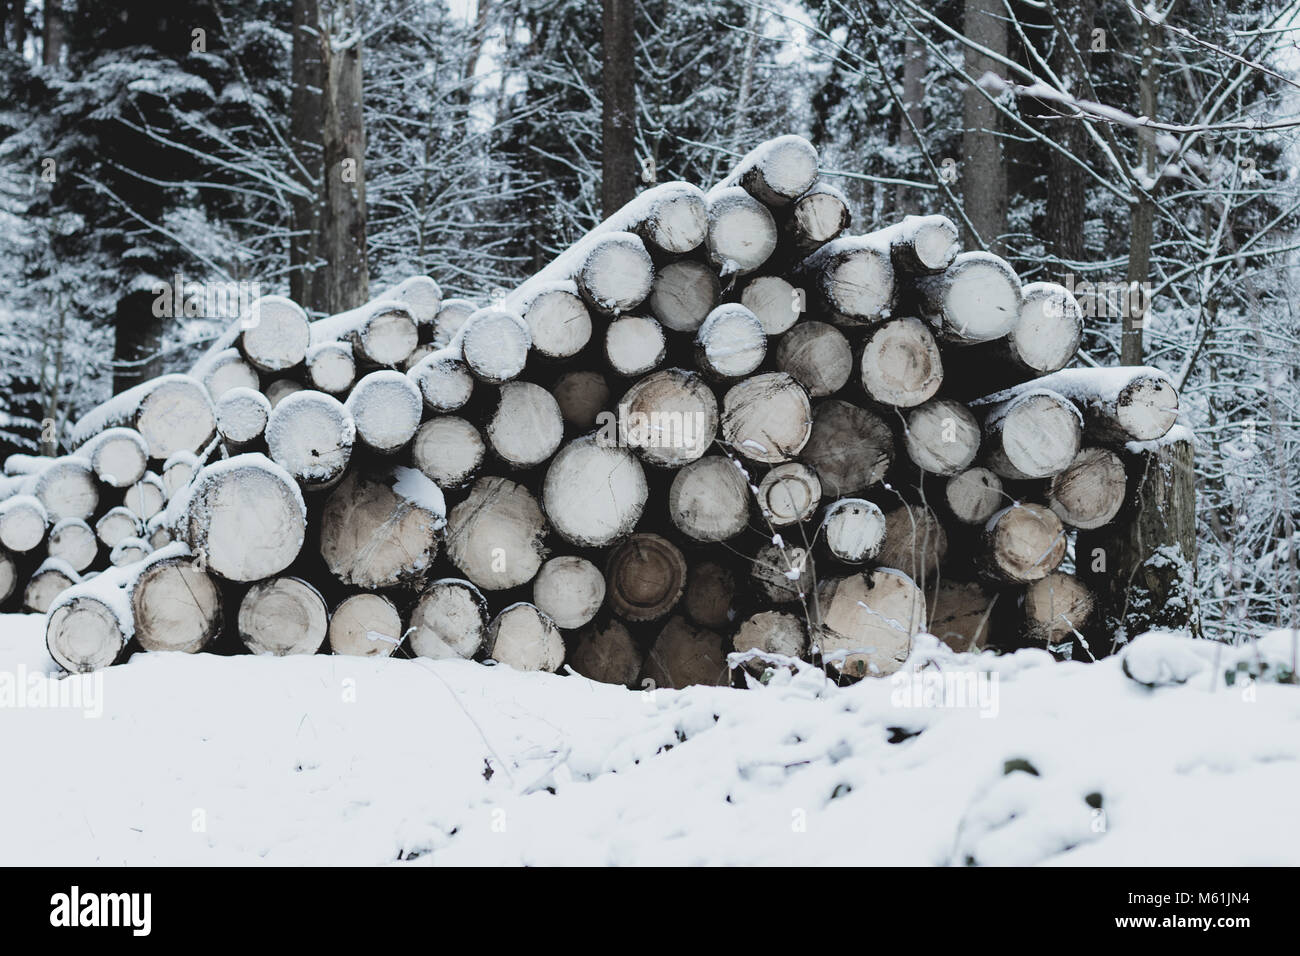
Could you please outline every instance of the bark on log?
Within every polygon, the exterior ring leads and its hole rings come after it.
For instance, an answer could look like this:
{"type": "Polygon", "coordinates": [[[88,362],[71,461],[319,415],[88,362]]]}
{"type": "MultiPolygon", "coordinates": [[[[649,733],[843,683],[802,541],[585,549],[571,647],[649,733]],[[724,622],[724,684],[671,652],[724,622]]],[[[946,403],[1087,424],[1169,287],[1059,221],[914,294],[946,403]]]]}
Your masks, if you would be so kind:
{"type": "Polygon", "coordinates": [[[402,641],[403,633],[401,618],[394,604],[387,597],[372,593],[359,593],[344,599],[335,609],[330,619],[327,635],[331,651],[337,655],[369,657],[390,657],[402,641]]]}
{"type": "Polygon", "coordinates": [[[822,398],[838,391],[849,381],[853,368],[853,355],[848,341],[840,331],[830,324],[816,321],[806,321],[795,326],[778,340],[774,356],[776,367],[790,375],[803,386],[811,398],[822,398]]]}
{"type": "Polygon", "coordinates": [[[835,497],[853,495],[863,491],[879,482],[892,464],[895,452],[892,431],[882,419],[870,411],[839,400],[829,399],[819,404],[812,416],[810,435],[798,458],[817,470],[824,494],[835,497]]]}
{"type": "Polygon", "coordinates": [[[642,533],[632,535],[610,553],[606,568],[606,593],[608,602],[613,612],[626,620],[636,622],[657,620],[668,614],[682,597],[686,581],[687,567],[680,550],[666,539],[654,534],[642,533]]]}
{"type": "Polygon", "coordinates": [[[760,512],[767,523],[776,528],[786,527],[808,520],[815,513],[821,502],[822,492],[820,481],[814,469],[801,462],[787,462],[775,466],[767,472],[758,485],[757,500],[760,512]]]}
{"type": "Polygon", "coordinates": [[[950,219],[941,215],[909,216],[897,224],[878,231],[874,235],[889,245],[891,259],[897,272],[912,278],[943,273],[952,263],[960,248],[958,229],[950,219]]]}
{"type": "Polygon", "coordinates": [[[49,534],[47,545],[47,553],[50,557],[64,562],[76,572],[80,573],[88,569],[94,561],[98,552],[98,540],[93,529],[87,522],[79,518],[65,518],[54,525],[49,534]]]}
{"type": "Polygon", "coordinates": [[[442,493],[434,483],[414,468],[397,466],[389,474],[366,477],[353,471],[347,475],[326,501],[320,520],[320,551],[331,573],[343,584],[367,590],[395,587],[415,589],[422,587],[438,550],[438,534],[446,523],[446,511],[442,493]]]}
{"type": "Polygon", "coordinates": [[[698,459],[709,449],[717,433],[719,421],[717,401],[712,391],[698,374],[677,367],[654,373],[643,378],[630,388],[619,403],[619,438],[622,443],[634,448],[642,460],[659,467],[678,468],[698,459]]]}
{"type": "Polygon", "coordinates": [[[944,371],[941,353],[933,335],[924,323],[914,317],[898,317],[881,323],[868,331],[863,344],[859,362],[859,376],[864,389],[871,398],[883,404],[902,408],[913,407],[928,401],[937,393],[943,381],[944,371]]]}
{"type": "Polygon", "coordinates": [[[146,441],[151,458],[164,459],[179,450],[198,451],[208,444],[215,432],[214,409],[206,388],[196,379],[187,375],[172,374],[152,379],[117,395],[82,418],[72,430],[69,443],[79,447],[101,432],[115,426],[134,427],[146,441]]]}
{"type": "Polygon", "coordinates": [[[692,685],[711,685],[724,686],[729,683],[729,672],[722,637],[711,631],[696,627],[680,616],[674,615],[661,630],[647,654],[641,677],[641,685],[653,688],[681,688],[692,685]]]}
{"type": "Polygon", "coordinates": [[[966,470],[949,478],[945,485],[945,501],[949,509],[958,520],[966,524],[981,525],[1006,504],[1001,481],[991,470],[978,466],[966,470]]]}
{"type": "Polygon", "coordinates": [[[918,278],[915,285],[922,315],[946,341],[956,344],[970,344],[999,338],[1011,332],[1020,315],[1021,289],[1018,276],[1003,259],[986,252],[966,252],[958,255],[942,274],[918,278]]]}
{"type": "Polygon", "coordinates": [[[767,207],[740,187],[712,190],[708,195],[708,209],[709,223],[707,244],[710,262],[725,280],[732,276],[749,274],[760,268],[771,256],[777,247],[778,235],[775,220],[767,207]]]}
{"type": "Polygon", "coordinates": [[[720,285],[717,274],[707,264],[691,259],[682,259],[667,264],[656,272],[648,302],[648,310],[667,329],[680,332],[695,332],[717,304],[720,296],[720,285]]]}
{"type": "Polygon", "coordinates": [[[357,438],[374,451],[385,455],[394,454],[410,442],[421,422],[423,402],[420,390],[402,373],[388,369],[369,373],[355,384],[345,404],[355,424],[357,438]]]}
{"type": "Polygon", "coordinates": [[[1117,454],[1105,448],[1084,447],[1068,467],[1051,479],[1048,495],[1049,506],[1066,525],[1082,529],[1093,529],[1109,523],[1123,506],[1126,490],[1126,474],[1123,462],[1117,454]]]}
{"type": "Polygon", "coordinates": [[[1004,401],[981,400],[973,406],[984,415],[985,459],[988,467],[1004,479],[1021,480],[1048,477],[1059,473],[1069,466],[1079,451],[1082,438],[1081,418],[1074,406],[1061,395],[1044,387],[1020,391],[1004,401]]]}
{"type": "Polygon", "coordinates": [[[131,601],[136,638],[145,650],[197,653],[220,633],[223,623],[222,595],[216,581],[197,566],[193,558],[179,548],[151,557],[131,587],[131,601]]]}
{"type": "Polygon", "coordinates": [[[674,526],[689,537],[702,542],[720,542],[736,536],[748,527],[750,498],[747,478],[730,458],[719,455],[708,455],[684,466],[676,473],[668,494],[668,512],[674,526]]]}
{"type": "Polygon", "coordinates": [[[890,675],[899,669],[910,651],[913,636],[926,627],[925,596],[907,575],[895,569],[882,568],[822,582],[818,587],[811,637],[823,656],[832,658],[832,664],[841,674],[857,677],[890,675]]]}
{"type": "Polygon", "coordinates": [[[520,484],[498,477],[483,477],[475,482],[466,499],[452,509],[447,523],[446,544],[448,558],[474,585],[485,590],[505,590],[523,585],[532,580],[545,558],[546,552],[543,542],[546,532],[546,520],[534,497],[520,484]]]}
{"type": "Polygon", "coordinates": [[[0,603],[7,601],[13,594],[16,588],[18,580],[18,567],[12,557],[0,548],[0,603]]]}
{"type": "Polygon", "coordinates": [[[720,380],[741,378],[750,374],[760,366],[766,354],[767,339],[761,323],[751,310],[737,304],[724,304],[714,309],[697,330],[695,340],[696,363],[704,373],[720,380]]]}
{"type": "Polygon", "coordinates": [[[412,443],[412,464],[444,491],[464,487],[477,475],[486,455],[486,445],[479,431],[467,419],[451,416],[438,416],[428,420],[418,430],[412,443]]]}
{"type": "Polygon", "coordinates": [[[895,276],[888,245],[870,236],[850,236],[836,239],[824,245],[805,259],[797,273],[808,292],[812,306],[834,324],[846,326],[859,326],[875,324],[887,316],[893,306],[895,295],[895,276]]]}
{"type": "Polygon", "coordinates": [[[618,375],[629,377],[644,375],[660,365],[667,354],[667,339],[663,328],[655,318],[649,316],[631,315],[622,315],[610,322],[606,328],[604,343],[604,355],[611,369],[618,375]]]}
{"type": "Polygon", "coordinates": [[[690,567],[683,605],[683,609],[694,623],[706,629],[719,630],[728,627],[734,615],[733,606],[736,594],[736,582],[734,574],[729,568],[712,561],[705,561],[694,564],[690,567]]]}
{"type": "Polygon", "coordinates": [[[563,638],[555,622],[533,605],[525,602],[518,602],[503,609],[491,622],[487,636],[487,656],[501,664],[525,671],[555,672],[563,662],[566,653],[563,638]]]}
{"type": "Polygon", "coordinates": [[[565,422],[579,431],[588,431],[596,426],[598,414],[609,406],[610,390],[602,374],[594,371],[574,371],[563,374],[556,382],[552,391],[565,422]]]}
{"type": "Polygon", "coordinates": [[[279,656],[317,653],[327,637],[328,619],[327,606],[319,591],[306,581],[295,577],[276,577],[253,584],[240,603],[237,618],[237,628],[242,641],[252,654],[279,656]]]}
{"type": "Polygon", "coordinates": [[[323,342],[310,347],[305,356],[307,378],[311,387],[322,392],[336,395],[347,392],[356,380],[356,362],[351,348],[343,343],[335,342],[323,342]]]}
{"type": "Polygon", "coordinates": [[[565,541],[578,547],[605,547],[630,533],[640,518],[649,493],[644,471],[636,456],[626,448],[605,446],[596,435],[588,435],[571,442],[558,452],[549,466],[543,483],[542,504],[551,525],[565,541]]]}
{"type": "Polygon", "coordinates": [[[409,629],[411,650],[417,656],[435,659],[473,659],[483,651],[490,620],[487,600],[473,584],[462,579],[445,578],[433,582],[420,596],[412,610],[409,629]]]}
{"type": "Polygon", "coordinates": [[[1039,580],[1057,568],[1065,558],[1067,537],[1059,518],[1046,506],[1038,504],[1015,504],[1000,511],[988,520],[984,533],[983,552],[980,556],[980,568],[985,575],[995,580],[1024,584],[1039,580]]]}
{"type": "Polygon", "coordinates": [[[951,476],[964,471],[974,460],[980,449],[980,427],[973,414],[961,403],[947,399],[933,399],[909,411],[906,417],[905,447],[913,463],[924,472],[942,476],[951,476]]]}
{"type": "Polygon", "coordinates": [[[319,391],[304,390],[288,397],[271,411],[266,429],[267,445],[271,458],[307,489],[321,489],[331,487],[342,479],[351,457],[356,435],[356,428],[351,413],[338,399],[319,391]]]}
{"type": "Polygon", "coordinates": [[[593,622],[582,628],[569,642],[569,666],[583,677],[600,682],[634,687],[643,667],[643,657],[627,629],[621,622],[612,618],[602,624],[593,622]]]}
{"type": "Polygon", "coordinates": [[[793,135],[784,135],[764,142],[744,156],[722,182],[709,193],[709,198],[730,187],[742,187],[761,202],[774,207],[786,206],[807,192],[817,180],[818,160],[816,148],[804,138],[793,135]]]}
{"type": "Polygon", "coordinates": [[[884,545],[886,530],[885,516],[877,505],[862,498],[840,498],[827,507],[821,528],[821,536],[833,557],[844,563],[854,565],[863,563],[876,557],[884,545]]]}
{"type": "Polygon", "coordinates": [[[565,555],[552,558],[542,566],[533,582],[533,603],[560,627],[566,629],[579,628],[591,621],[604,602],[606,587],[604,576],[600,570],[588,560],[577,556],[565,555]]]}
{"type": "MultiPolygon", "coordinates": [[[[807,452],[814,430],[811,405],[806,390],[791,376],[782,372],[757,374],[732,386],[724,395],[720,430],[723,438],[737,453],[750,460],[770,464],[787,461],[807,452]]],[[[816,461],[807,460],[816,467],[816,461]]]]}

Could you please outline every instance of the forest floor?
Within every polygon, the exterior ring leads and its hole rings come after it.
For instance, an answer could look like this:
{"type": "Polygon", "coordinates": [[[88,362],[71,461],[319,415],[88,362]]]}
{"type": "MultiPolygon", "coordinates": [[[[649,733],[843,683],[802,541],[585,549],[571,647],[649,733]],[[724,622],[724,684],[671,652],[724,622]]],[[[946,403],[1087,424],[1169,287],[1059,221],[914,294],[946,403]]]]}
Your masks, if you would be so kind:
{"type": "Polygon", "coordinates": [[[572,676],[526,673],[472,663],[314,656],[271,658],[146,653],[63,690],[65,707],[47,706],[57,668],[45,653],[41,616],[0,616],[0,726],[6,785],[0,792],[0,864],[495,864],[1152,864],[1300,864],[1300,686],[1270,680],[1292,660],[1286,631],[1239,650],[1155,633],[1101,664],[1055,663],[1041,650],[998,657],[953,654],[922,639],[911,660],[931,662],[916,675],[835,688],[817,670],[781,674],[764,688],[634,692],[572,676]]]}

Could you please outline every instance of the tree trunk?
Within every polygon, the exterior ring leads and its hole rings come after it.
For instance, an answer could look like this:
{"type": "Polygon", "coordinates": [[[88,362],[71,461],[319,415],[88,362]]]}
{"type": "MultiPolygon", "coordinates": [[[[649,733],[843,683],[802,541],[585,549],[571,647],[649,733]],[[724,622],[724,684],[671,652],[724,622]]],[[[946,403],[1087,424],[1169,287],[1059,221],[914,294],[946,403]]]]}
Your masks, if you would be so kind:
{"type": "Polygon", "coordinates": [[[162,374],[162,353],[165,331],[165,319],[154,315],[153,306],[155,297],[148,289],[127,294],[117,301],[114,318],[115,338],[114,352],[113,393],[117,394],[162,374]]]}
{"type": "Polygon", "coordinates": [[[603,0],[602,11],[602,204],[604,217],[608,217],[634,197],[636,190],[636,81],[635,0],[603,0]]]}
{"type": "Polygon", "coordinates": [[[59,65],[65,38],[65,24],[61,0],[44,0],[43,11],[44,21],[43,44],[43,64],[54,68],[59,65]]]}
{"type": "MultiPolygon", "coordinates": [[[[967,236],[968,245],[1001,254],[1005,248],[1003,238],[1007,230],[1007,179],[1000,134],[1000,114],[983,91],[974,85],[985,72],[1005,73],[1005,66],[968,46],[964,50],[968,83],[964,93],[964,131],[962,149],[965,157],[960,171],[965,212],[976,235],[967,236]]],[[[1007,54],[1006,12],[1000,0],[965,0],[963,27],[965,36],[980,47],[1002,56],[1007,54]]]]}
{"type": "Polygon", "coordinates": [[[354,0],[322,0],[320,46],[323,81],[323,126],[324,202],[320,234],[322,256],[326,265],[323,300],[326,312],[337,313],[359,306],[369,299],[366,239],[366,208],[364,162],[365,136],[362,107],[362,30],[357,18],[354,0]]]}
{"type": "MultiPolygon", "coordinates": [[[[1133,196],[1130,215],[1130,248],[1126,279],[1130,290],[1136,288],[1133,284],[1150,282],[1150,257],[1154,234],[1155,199],[1152,195],[1158,159],[1155,130],[1141,126],[1136,132],[1139,149],[1139,172],[1153,187],[1136,182],[1132,186],[1133,196]]],[[[1144,17],[1140,23],[1139,46],[1141,57],[1141,69],[1139,75],[1139,115],[1155,118],[1158,105],[1158,81],[1157,62],[1161,39],[1161,28],[1144,17]]],[[[1140,296],[1137,309],[1131,305],[1124,313],[1121,346],[1121,364],[1134,366],[1141,365],[1143,357],[1143,326],[1146,310],[1150,308],[1145,296],[1140,296]]]]}
{"type": "MultiPolygon", "coordinates": [[[[1051,149],[1045,223],[1049,247],[1054,254],[1071,266],[1084,260],[1086,253],[1084,237],[1087,173],[1080,163],[1087,161],[1089,140],[1083,120],[1068,119],[1046,126],[1047,135],[1054,137],[1061,150],[1051,149]]],[[[1095,20],[1095,0],[1057,0],[1056,11],[1063,33],[1053,34],[1050,64],[1068,92],[1082,96],[1087,88],[1085,73],[1091,65],[1091,34],[1095,20]]]]}

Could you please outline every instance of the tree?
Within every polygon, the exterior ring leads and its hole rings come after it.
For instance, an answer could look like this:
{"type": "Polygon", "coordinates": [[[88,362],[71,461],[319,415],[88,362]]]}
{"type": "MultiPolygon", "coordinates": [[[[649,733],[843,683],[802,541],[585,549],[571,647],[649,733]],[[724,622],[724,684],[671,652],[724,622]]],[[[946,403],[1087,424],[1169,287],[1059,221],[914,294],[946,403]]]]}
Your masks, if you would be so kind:
{"type": "Polygon", "coordinates": [[[319,235],[321,256],[325,265],[323,304],[327,312],[340,312],[362,304],[369,299],[369,277],[366,246],[365,133],[362,100],[362,52],[363,32],[353,0],[321,0],[321,68],[323,80],[323,156],[324,186],[319,235]]]}
{"type": "Polygon", "coordinates": [[[601,182],[602,214],[607,217],[632,199],[636,191],[636,65],[634,0],[602,0],[602,37],[601,60],[602,94],[601,182]]]}
{"type": "MultiPolygon", "coordinates": [[[[963,160],[961,166],[962,193],[967,217],[967,243],[999,254],[1005,251],[1004,237],[1007,230],[1007,172],[1002,150],[1000,112],[991,101],[990,93],[976,83],[968,83],[963,94],[964,113],[963,160]]],[[[965,0],[963,27],[970,43],[964,54],[970,61],[965,71],[968,78],[978,81],[985,73],[1001,65],[985,51],[1005,58],[1007,51],[1007,34],[1002,0],[965,0]]]]}

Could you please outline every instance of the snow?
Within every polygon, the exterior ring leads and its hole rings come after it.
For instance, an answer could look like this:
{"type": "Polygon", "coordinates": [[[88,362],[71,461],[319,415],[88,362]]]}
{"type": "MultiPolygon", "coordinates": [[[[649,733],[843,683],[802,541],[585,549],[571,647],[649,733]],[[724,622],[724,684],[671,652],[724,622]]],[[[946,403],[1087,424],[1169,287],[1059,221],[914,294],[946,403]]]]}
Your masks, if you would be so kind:
{"type": "Polygon", "coordinates": [[[329,342],[345,340],[354,335],[363,333],[370,318],[375,315],[390,312],[398,312],[413,316],[411,322],[415,321],[410,305],[402,300],[381,297],[356,308],[311,322],[310,329],[310,346],[329,342]]]}
{"type": "Polygon", "coordinates": [[[387,369],[370,373],[357,381],[344,405],[355,424],[358,433],[369,442],[385,450],[401,444],[411,436],[419,425],[423,409],[423,399],[419,389],[403,372],[387,369]]]}
{"type": "Polygon", "coordinates": [[[1195,436],[1191,428],[1181,421],[1174,424],[1166,434],[1160,438],[1146,441],[1130,441],[1124,444],[1126,451],[1136,454],[1156,452],[1160,447],[1182,442],[1187,442],[1195,444],[1195,436]]]}
{"type": "Polygon", "coordinates": [[[440,488],[430,479],[417,469],[403,466],[398,466],[393,469],[394,482],[392,487],[394,492],[411,503],[429,512],[436,517],[435,530],[445,526],[446,509],[445,498],[440,488]]]}
{"type": "Polygon", "coordinates": [[[168,374],[151,379],[116,395],[90,411],[78,421],[69,434],[68,443],[74,447],[82,445],[99,433],[112,426],[133,423],[134,416],[145,398],[156,389],[172,382],[181,382],[206,390],[194,377],[182,374],[168,374]]]}
{"type": "Polygon", "coordinates": [[[711,189],[707,195],[711,201],[724,190],[741,184],[750,170],[758,170],[769,187],[781,194],[792,198],[807,191],[817,179],[817,149],[804,138],[796,135],[784,135],[765,141],[745,155],[725,178],[711,189]]]}
{"type": "MultiPolygon", "coordinates": [[[[583,679],[452,660],[302,656],[281,658],[148,653],[103,671],[95,707],[4,707],[8,787],[0,791],[0,862],[10,865],[419,864],[873,864],[940,865],[952,863],[1079,865],[1294,865],[1300,862],[1300,822],[1292,803],[1300,777],[1300,688],[1269,680],[1290,662],[1290,635],[1279,631],[1251,647],[1233,648],[1171,635],[1145,635],[1118,657],[1097,664],[1053,663],[1045,652],[1030,650],[1003,657],[959,655],[924,639],[901,675],[836,689],[816,669],[773,670],[765,687],[632,691],[583,679]],[[1146,687],[1123,673],[1143,654],[1176,664],[1191,654],[1202,666],[1184,682],[1146,687]]],[[[0,681],[22,674],[34,685],[58,670],[44,650],[41,616],[0,616],[0,681]]]]}

